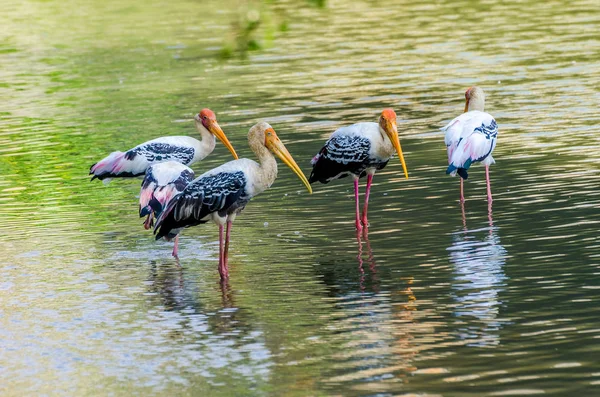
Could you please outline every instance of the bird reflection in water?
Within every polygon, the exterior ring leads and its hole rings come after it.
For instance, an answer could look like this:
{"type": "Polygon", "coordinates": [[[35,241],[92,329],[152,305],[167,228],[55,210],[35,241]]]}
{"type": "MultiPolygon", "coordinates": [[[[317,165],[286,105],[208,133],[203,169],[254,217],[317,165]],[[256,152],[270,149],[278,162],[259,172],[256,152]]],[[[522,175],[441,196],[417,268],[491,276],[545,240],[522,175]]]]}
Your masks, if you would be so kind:
{"type": "Polygon", "coordinates": [[[372,280],[373,284],[373,288],[374,292],[378,292],[378,284],[377,271],[374,257],[368,235],[368,228],[366,225],[362,231],[357,231],[356,235],[358,246],[358,256],[357,254],[359,277],[359,284],[361,292],[365,292],[365,273],[363,257],[364,252],[363,249],[363,244],[366,245],[367,255],[367,259],[372,280]]]}
{"type": "Polygon", "coordinates": [[[452,295],[457,304],[455,308],[455,316],[461,320],[458,332],[461,339],[467,340],[468,344],[480,346],[494,346],[499,344],[499,331],[502,326],[502,320],[498,318],[502,301],[499,295],[504,291],[506,276],[503,269],[507,255],[506,249],[500,244],[499,227],[494,225],[492,214],[492,203],[488,202],[488,227],[473,229],[467,227],[464,204],[461,204],[463,225],[462,230],[452,234],[452,245],[447,248],[449,259],[454,268],[454,278],[452,286],[452,295]]]}

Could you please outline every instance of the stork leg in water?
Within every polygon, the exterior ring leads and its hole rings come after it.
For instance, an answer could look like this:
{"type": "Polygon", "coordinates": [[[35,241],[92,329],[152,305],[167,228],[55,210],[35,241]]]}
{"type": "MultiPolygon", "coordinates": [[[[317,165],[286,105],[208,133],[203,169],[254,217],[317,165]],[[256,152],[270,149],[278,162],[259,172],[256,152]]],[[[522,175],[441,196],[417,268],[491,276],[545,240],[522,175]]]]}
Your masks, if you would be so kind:
{"type": "Polygon", "coordinates": [[[360,234],[362,231],[362,227],[360,217],[360,213],[359,192],[359,181],[358,176],[354,175],[353,174],[354,184],[355,199],[356,211],[356,216],[355,223],[357,231],[360,234]]]}
{"type": "Polygon", "coordinates": [[[491,189],[489,174],[489,165],[487,165],[485,166],[486,174],[487,190],[487,194],[488,202],[492,202],[493,200],[492,196],[491,189]]]}
{"type": "Polygon", "coordinates": [[[462,177],[459,177],[460,181],[460,203],[464,203],[465,201],[464,194],[464,190],[463,185],[464,187],[464,181],[462,177]]]}
{"type": "Polygon", "coordinates": [[[368,173],[367,177],[367,181],[365,197],[365,201],[363,209],[362,218],[362,223],[365,228],[367,228],[369,224],[368,223],[367,214],[369,199],[371,186],[373,178],[373,174],[372,173],[368,173]]]}
{"type": "Polygon", "coordinates": [[[228,278],[228,272],[225,260],[223,255],[224,249],[224,226],[221,224],[219,224],[219,268],[218,268],[221,279],[225,279],[228,278]]]}
{"type": "Polygon", "coordinates": [[[226,272],[228,272],[228,254],[230,238],[230,234],[232,226],[232,220],[228,219],[226,225],[225,242],[223,255],[223,259],[226,272]]]}
{"type": "Polygon", "coordinates": [[[172,252],[172,256],[176,258],[178,258],[178,242],[179,236],[178,234],[175,238],[174,243],[174,247],[172,252]]]}

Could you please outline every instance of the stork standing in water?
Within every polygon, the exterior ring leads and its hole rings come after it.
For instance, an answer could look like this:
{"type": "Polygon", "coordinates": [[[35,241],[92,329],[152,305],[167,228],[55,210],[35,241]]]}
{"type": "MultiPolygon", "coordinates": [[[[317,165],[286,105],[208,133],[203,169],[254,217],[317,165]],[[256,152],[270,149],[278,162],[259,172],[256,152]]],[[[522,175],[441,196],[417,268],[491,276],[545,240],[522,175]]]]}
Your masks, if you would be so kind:
{"type": "Polygon", "coordinates": [[[445,173],[453,176],[460,175],[460,202],[464,203],[463,181],[469,177],[467,171],[474,162],[482,162],[485,166],[488,202],[492,202],[492,196],[489,175],[489,165],[496,163],[491,155],[497,143],[498,127],[494,118],[489,114],[484,112],[485,100],[485,92],[480,88],[474,85],[465,92],[466,103],[464,113],[454,119],[441,130],[445,132],[445,142],[447,149],[449,165],[445,173]]]}
{"type": "MultiPolygon", "coordinates": [[[[188,184],[194,179],[194,174],[193,170],[183,164],[173,161],[169,161],[150,166],[147,171],[141,187],[140,196],[140,217],[147,216],[144,225],[145,229],[149,229],[152,227],[154,218],[157,218],[170,200],[177,194],[183,191],[188,184]]],[[[174,257],[178,257],[178,240],[179,236],[177,235],[172,253],[174,257]]]]}
{"type": "Polygon", "coordinates": [[[151,165],[172,160],[188,166],[193,163],[202,160],[214,150],[216,143],[215,136],[229,149],[235,159],[239,158],[217,121],[215,114],[209,109],[204,109],[194,117],[196,127],[202,138],[202,141],[186,136],[171,136],[158,138],[141,144],[125,152],[114,152],[90,167],[91,180],[99,179],[107,183],[113,178],[137,177],[145,174],[147,170],[151,165]]]}
{"type": "Polygon", "coordinates": [[[324,146],[312,160],[313,169],[309,179],[310,184],[317,181],[326,184],[333,180],[351,175],[353,179],[356,207],[356,228],[360,234],[363,225],[368,226],[367,212],[371,185],[375,172],[384,168],[392,155],[396,152],[402,165],[405,176],[408,180],[408,173],[400,144],[397,127],[396,114],[393,109],[383,109],[378,123],[370,122],[359,123],[346,127],[342,127],[334,132],[324,146]],[[367,182],[364,206],[361,219],[359,212],[359,178],[367,174],[367,182]]]}
{"type": "Polygon", "coordinates": [[[271,126],[264,122],[259,122],[250,129],[248,136],[249,146],[258,158],[259,162],[244,158],[226,163],[203,174],[194,180],[179,194],[172,199],[157,220],[154,231],[158,240],[163,237],[170,239],[176,236],[184,228],[208,222],[210,219],[219,226],[219,272],[222,280],[228,278],[228,251],[231,227],[234,220],[252,198],[270,187],[277,177],[277,163],[273,155],[275,154],[296,173],[312,194],[312,190],[306,178],[271,126]],[[226,225],[225,240],[222,236],[226,225]]]}

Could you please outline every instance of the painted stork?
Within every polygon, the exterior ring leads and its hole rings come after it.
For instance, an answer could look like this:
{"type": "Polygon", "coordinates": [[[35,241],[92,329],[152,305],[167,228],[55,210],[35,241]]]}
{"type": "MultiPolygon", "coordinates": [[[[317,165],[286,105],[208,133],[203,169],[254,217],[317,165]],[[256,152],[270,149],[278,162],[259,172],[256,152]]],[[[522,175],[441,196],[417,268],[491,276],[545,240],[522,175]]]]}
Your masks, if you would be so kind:
{"type": "Polygon", "coordinates": [[[204,109],[194,117],[196,127],[202,137],[202,141],[186,136],[173,136],[161,137],[141,144],[125,152],[114,152],[90,167],[91,180],[99,179],[107,183],[113,178],[135,177],[143,175],[151,165],[167,161],[176,161],[188,166],[193,163],[202,160],[214,150],[216,142],[215,136],[229,149],[235,159],[239,158],[217,121],[215,114],[209,109],[204,109]]]}
{"type": "MultiPolygon", "coordinates": [[[[139,206],[140,217],[147,216],[144,225],[145,229],[150,229],[153,224],[153,220],[158,217],[169,201],[177,194],[183,191],[188,184],[194,179],[194,171],[185,165],[175,161],[168,161],[161,163],[155,164],[149,167],[141,186],[139,206]]],[[[178,256],[178,237],[177,235],[172,253],[174,257],[178,256]]]]}
{"type": "Polygon", "coordinates": [[[463,183],[468,177],[467,171],[474,162],[482,162],[485,166],[488,202],[492,202],[492,196],[489,175],[489,165],[496,163],[491,155],[497,143],[498,127],[494,118],[489,114],[484,112],[485,94],[481,88],[474,86],[465,91],[466,103],[464,113],[454,119],[441,130],[445,132],[445,142],[447,149],[449,165],[445,173],[453,176],[460,175],[460,201],[464,203],[463,183]]]}
{"type": "Polygon", "coordinates": [[[219,226],[219,273],[222,279],[228,279],[228,251],[231,227],[234,220],[252,198],[270,187],[277,177],[277,164],[273,154],[277,155],[282,161],[294,171],[312,194],[312,190],[308,181],[271,126],[265,122],[259,122],[250,129],[248,136],[249,146],[258,158],[259,162],[244,158],[226,163],[203,174],[194,180],[179,194],[172,199],[158,218],[154,231],[158,240],[163,237],[170,239],[176,236],[184,228],[208,222],[210,219],[219,226]],[[226,228],[225,240],[222,238],[225,224],[226,228]]]}
{"type": "Polygon", "coordinates": [[[333,133],[325,145],[311,161],[313,168],[309,180],[310,184],[317,181],[326,184],[333,180],[351,175],[353,177],[356,208],[356,228],[359,234],[362,230],[362,225],[368,227],[367,212],[371,185],[375,172],[384,168],[395,151],[398,155],[405,175],[408,180],[408,173],[399,140],[396,119],[396,113],[391,109],[384,109],[381,114],[378,123],[370,122],[359,123],[349,126],[340,128],[333,133]],[[358,179],[367,174],[367,183],[362,218],[359,213],[359,190],[358,179]]]}

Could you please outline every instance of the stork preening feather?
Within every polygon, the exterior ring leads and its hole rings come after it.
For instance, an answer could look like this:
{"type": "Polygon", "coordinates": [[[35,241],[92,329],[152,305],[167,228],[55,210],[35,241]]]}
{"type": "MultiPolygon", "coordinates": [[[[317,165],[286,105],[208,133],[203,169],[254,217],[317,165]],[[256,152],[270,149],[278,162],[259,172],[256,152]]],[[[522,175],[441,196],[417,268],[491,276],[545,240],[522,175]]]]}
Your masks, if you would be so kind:
{"type": "MultiPolygon", "coordinates": [[[[139,205],[140,203],[140,217],[147,216],[144,225],[145,229],[150,229],[153,224],[153,220],[159,216],[169,201],[177,194],[183,191],[188,184],[194,179],[194,172],[190,168],[183,164],[173,161],[170,161],[149,166],[141,186],[139,205]]],[[[178,235],[175,240],[172,256],[178,257],[178,235]]]]}
{"type": "Polygon", "coordinates": [[[469,177],[467,171],[473,163],[480,162],[485,165],[488,201],[492,202],[492,196],[489,175],[489,165],[496,163],[491,155],[497,143],[498,127],[494,118],[489,114],[484,112],[485,100],[485,93],[481,88],[474,86],[465,91],[465,112],[451,121],[442,129],[445,133],[445,142],[447,149],[449,165],[445,173],[453,176],[460,175],[460,201],[464,203],[463,181],[469,177]]]}
{"type": "Polygon", "coordinates": [[[210,219],[219,226],[219,272],[222,279],[228,278],[228,250],[232,222],[252,198],[270,187],[277,177],[277,162],[272,154],[276,155],[297,174],[310,192],[312,191],[308,181],[271,126],[263,121],[251,127],[248,136],[249,146],[258,158],[259,162],[244,158],[226,163],[201,175],[188,184],[184,190],[170,201],[157,220],[154,231],[157,239],[164,237],[168,239],[175,237],[184,228],[208,222],[210,219]],[[224,226],[226,226],[226,235],[223,239],[224,226]]]}
{"type": "Polygon", "coordinates": [[[317,181],[326,184],[333,180],[345,177],[349,175],[353,176],[356,207],[356,227],[359,232],[363,229],[361,225],[368,226],[367,212],[370,192],[373,177],[376,171],[384,168],[393,154],[397,153],[403,168],[404,175],[408,179],[408,174],[399,139],[395,112],[391,109],[383,109],[378,123],[370,122],[359,123],[349,126],[340,128],[334,132],[324,146],[312,160],[313,169],[309,179],[310,184],[317,181]],[[359,194],[358,179],[367,175],[367,184],[362,219],[359,212],[359,194]]]}
{"type": "Polygon", "coordinates": [[[201,140],[186,136],[171,136],[158,138],[141,144],[125,152],[114,152],[90,167],[91,180],[99,179],[107,183],[113,178],[135,177],[144,175],[151,165],[168,161],[175,161],[188,166],[193,163],[202,160],[214,150],[216,142],[215,136],[229,149],[235,159],[239,158],[217,121],[214,113],[209,109],[204,109],[194,117],[196,127],[202,138],[201,140]]]}

